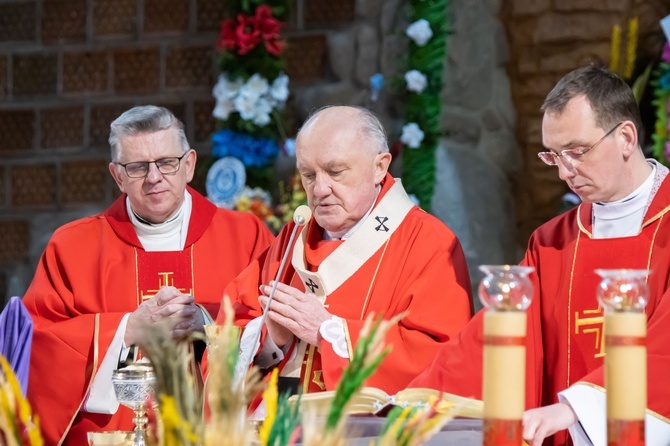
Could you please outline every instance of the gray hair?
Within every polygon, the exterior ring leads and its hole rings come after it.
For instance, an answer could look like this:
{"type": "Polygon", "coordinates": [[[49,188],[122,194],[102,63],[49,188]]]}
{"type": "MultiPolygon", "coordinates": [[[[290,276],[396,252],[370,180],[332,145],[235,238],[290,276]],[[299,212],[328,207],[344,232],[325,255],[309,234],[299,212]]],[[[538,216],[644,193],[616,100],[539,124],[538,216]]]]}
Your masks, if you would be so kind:
{"type": "Polygon", "coordinates": [[[574,70],[563,77],[556,85],[548,95],[541,108],[542,112],[553,111],[561,114],[570,100],[578,96],[584,95],[588,100],[595,117],[596,124],[603,130],[608,130],[620,122],[630,120],[636,127],[639,136],[643,130],[639,108],[631,89],[620,77],[605,68],[593,66],[586,66],[574,70]]]}
{"type": "Polygon", "coordinates": [[[125,137],[132,136],[142,133],[155,132],[172,128],[176,128],[181,148],[182,146],[182,153],[186,153],[190,148],[189,144],[185,135],[183,123],[170,111],[163,107],[151,105],[137,106],[130,109],[123,113],[110,124],[110,131],[109,142],[111,149],[111,157],[113,162],[118,162],[121,149],[120,141],[125,137]]]}
{"type": "MultiPolygon", "coordinates": [[[[369,139],[373,144],[374,153],[389,153],[388,139],[384,128],[381,122],[376,115],[372,113],[369,109],[359,106],[346,106],[347,108],[356,109],[359,113],[360,125],[359,129],[365,137],[369,139]]],[[[315,110],[303,124],[297,134],[323,111],[335,107],[340,107],[336,105],[328,105],[315,110]]]]}

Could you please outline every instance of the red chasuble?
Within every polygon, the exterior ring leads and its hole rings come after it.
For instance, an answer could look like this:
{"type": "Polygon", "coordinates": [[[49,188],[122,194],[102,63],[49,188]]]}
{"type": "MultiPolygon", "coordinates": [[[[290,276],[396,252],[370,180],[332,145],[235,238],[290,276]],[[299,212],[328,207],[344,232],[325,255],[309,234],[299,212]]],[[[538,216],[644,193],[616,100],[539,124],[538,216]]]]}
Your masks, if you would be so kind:
{"type": "Polygon", "coordinates": [[[86,431],[132,430],[132,412],[122,405],[115,415],[94,414],[80,411],[94,375],[101,363],[123,316],[135,310],[142,300],[150,298],[164,285],[171,285],[191,295],[212,314],[217,314],[226,285],[266,248],[273,238],[269,231],[254,215],[218,209],[194,190],[189,188],[192,199],[192,213],[184,250],[173,252],[145,252],[127,215],[124,194],[106,212],[69,223],[56,231],[45,249],[32,282],[23,300],[36,324],[33,340],[28,398],[41,419],[41,425],[47,444],[87,444],[86,431]]]}
{"type": "MultiPolygon", "coordinates": [[[[410,203],[403,218],[394,223],[392,215],[376,215],[385,196],[396,182],[387,174],[378,202],[366,221],[347,241],[322,241],[323,231],[312,219],[304,234],[300,234],[304,256],[299,258],[287,244],[294,224],[287,225],[266,253],[252,263],[225,291],[235,301],[236,323],[242,327],[261,314],[258,302],[259,286],[274,280],[283,253],[288,249],[292,250],[282,281],[304,291],[306,287],[324,302],[329,312],[344,319],[348,345],[355,346],[365,317],[373,313],[388,319],[405,311],[406,315],[388,334],[386,340],[393,350],[366,384],[393,393],[401,390],[430,363],[439,346],[458,333],[472,315],[469,276],[461,246],[452,232],[440,221],[410,203]],[[372,238],[387,230],[395,229],[390,237],[382,240],[379,249],[361,246],[360,239],[372,238]],[[349,271],[346,278],[335,278],[353,262],[359,262],[360,266],[349,271]],[[315,273],[308,277],[296,270],[296,261],[303,263],[306,270],[315,273]],[[353,254],[346,258],[342,250],[353,254]],[[343,261],[338,266],[331,261],[343,261]]],[[[310,392],[335,389],[348,361],[335,354],[330,343],[323,341],[319,349],[311,345],[296,348],[300,355],[294,363],[300,364],[300,383],[303,392],[310,392]]],[[[398,182],[396,191],[400,198],[383,204],[393,209],[397,202],[407,199],[406,194],[398,182]]],[[[216,321],[223,322],[224,314],[220,313],[216,321]]]]}
{"type": "MultiPolygon", "coordinates": [[[[666,375],[670,367],[670,348],[666,342],[670,305],[664,294],[669,288],[670,269],[670,177],[666,177],[647,210],[638,236],[593,240],[591,232],[592,204],[584,204],[553,219],[536,230],[529,242],[529,246],[522,264],[535,267],[537,272],[531,275],[536,290],[528,314],[526,400],[527,409],[558,402],[557,393],[580,381],[604,388],[603,375],[604,341],[603,314],[596,297],[597,286],[601,279],[593,270],[598,269],[648,269],[652,271],[648,279],[650,300],[646,310],[648,317],[648,337],[649,409],[664,417],[670,417],[670,388],[666,375]],[[665,321],[665,332],[661,331],[660,319],[665,321]]],[[[429,368],[411,383],[410,387],[430,387],[469,397],[482,398],[482,312],[479,312],[456,339],[444,346],[429,368]]],[[[564,431],[557,434],[545,444],[566,444],[568,433],[564,431]]]]}

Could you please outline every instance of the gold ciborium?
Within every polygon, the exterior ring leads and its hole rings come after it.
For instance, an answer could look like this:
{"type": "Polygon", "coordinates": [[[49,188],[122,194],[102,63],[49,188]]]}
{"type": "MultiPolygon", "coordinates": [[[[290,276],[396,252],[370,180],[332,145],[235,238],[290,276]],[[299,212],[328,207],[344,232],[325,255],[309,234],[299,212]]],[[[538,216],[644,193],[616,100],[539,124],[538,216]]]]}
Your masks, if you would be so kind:
{"type": "Polygon", "coordinates": [[[155,396],[156,378],[152,368],[144,365],[132,365],[114,372],[113,371],[112,380],[116,397],[119,403],[134,410],[135,437],[133,443],[134,446],[146,446],[146,425],[148,421],[147,412],[149,401],[154,394],[155,396]]]}

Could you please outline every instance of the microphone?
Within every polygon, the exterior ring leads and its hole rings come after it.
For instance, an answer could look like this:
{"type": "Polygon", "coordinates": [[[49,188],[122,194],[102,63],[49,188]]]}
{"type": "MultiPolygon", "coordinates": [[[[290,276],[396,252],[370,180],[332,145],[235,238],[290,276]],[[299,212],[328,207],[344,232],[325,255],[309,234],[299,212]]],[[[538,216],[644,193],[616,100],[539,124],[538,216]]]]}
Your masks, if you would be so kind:
{"type": "MultiPolygon", "coordinates": [[[[251,347],[255,350],[256,345],[259,341],[262,328],[264,326],[270,306],[274,296],[279,280],[283,273],[287,260],[289,251],[293,245],[293,241],[298,229],[307,224],[312,219],[312,210],[306,205],[301,205],[294,210],[293,220],[295,224],[290,236],[286,251],[284,253],[270,293],[262,315],[259,327],[251,347]]],[[[250,366],[253,362],[254,354],[252,352],[249,364],[250,366]]]]}
{"type": "Polygon", "coordinates": [[[312,212],[310,208],[306,205],[298,206],[294,212],[293,221],[298,226],[304,226],[310,221],[312,216],[312,212]]]}

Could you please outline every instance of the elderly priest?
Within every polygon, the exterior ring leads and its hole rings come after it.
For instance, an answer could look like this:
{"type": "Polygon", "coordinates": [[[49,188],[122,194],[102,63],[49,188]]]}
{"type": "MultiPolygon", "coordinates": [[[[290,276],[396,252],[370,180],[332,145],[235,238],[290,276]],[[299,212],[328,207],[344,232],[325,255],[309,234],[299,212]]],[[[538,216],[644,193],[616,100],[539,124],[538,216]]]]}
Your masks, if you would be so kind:
{"type": "MultiPolygon", "coordinates": [[[[256,365],[266,369],[280,367],[280,385],[304,392],[315,392],[334,389],[351,357],[365,318],[372,314],[388,319],[403,312],[404,316],[386,335],[393,350],[366,384],[393,394],[403,388],[428,365],[441,344],[454,337],[470,318],[472,310],[468,272],[460,242],[443,223],[414,205],[398,180],[394,180],[387,172],[391,157],[382,125],[370,111],[358,107],[334,106],[319,110],[307,120],[298,134],[296,144],[297,166],[314,218],[299,231],[294,244],[289,244],[295,223],[288,224],[269,249],[227,287],[226,294],[233,299],[236,323],[246,327],[242,341],[256,365]],[[262,308],[266,307],[282,257],[288,252],[288,260],[276,288],[264,326],[260,326],[262,308]],[[262,335],[258,355],[252,334],[260,331],[262,335]]],[[[222,321],[225,315],[221,312],[216,320],[222,321]]]]}

